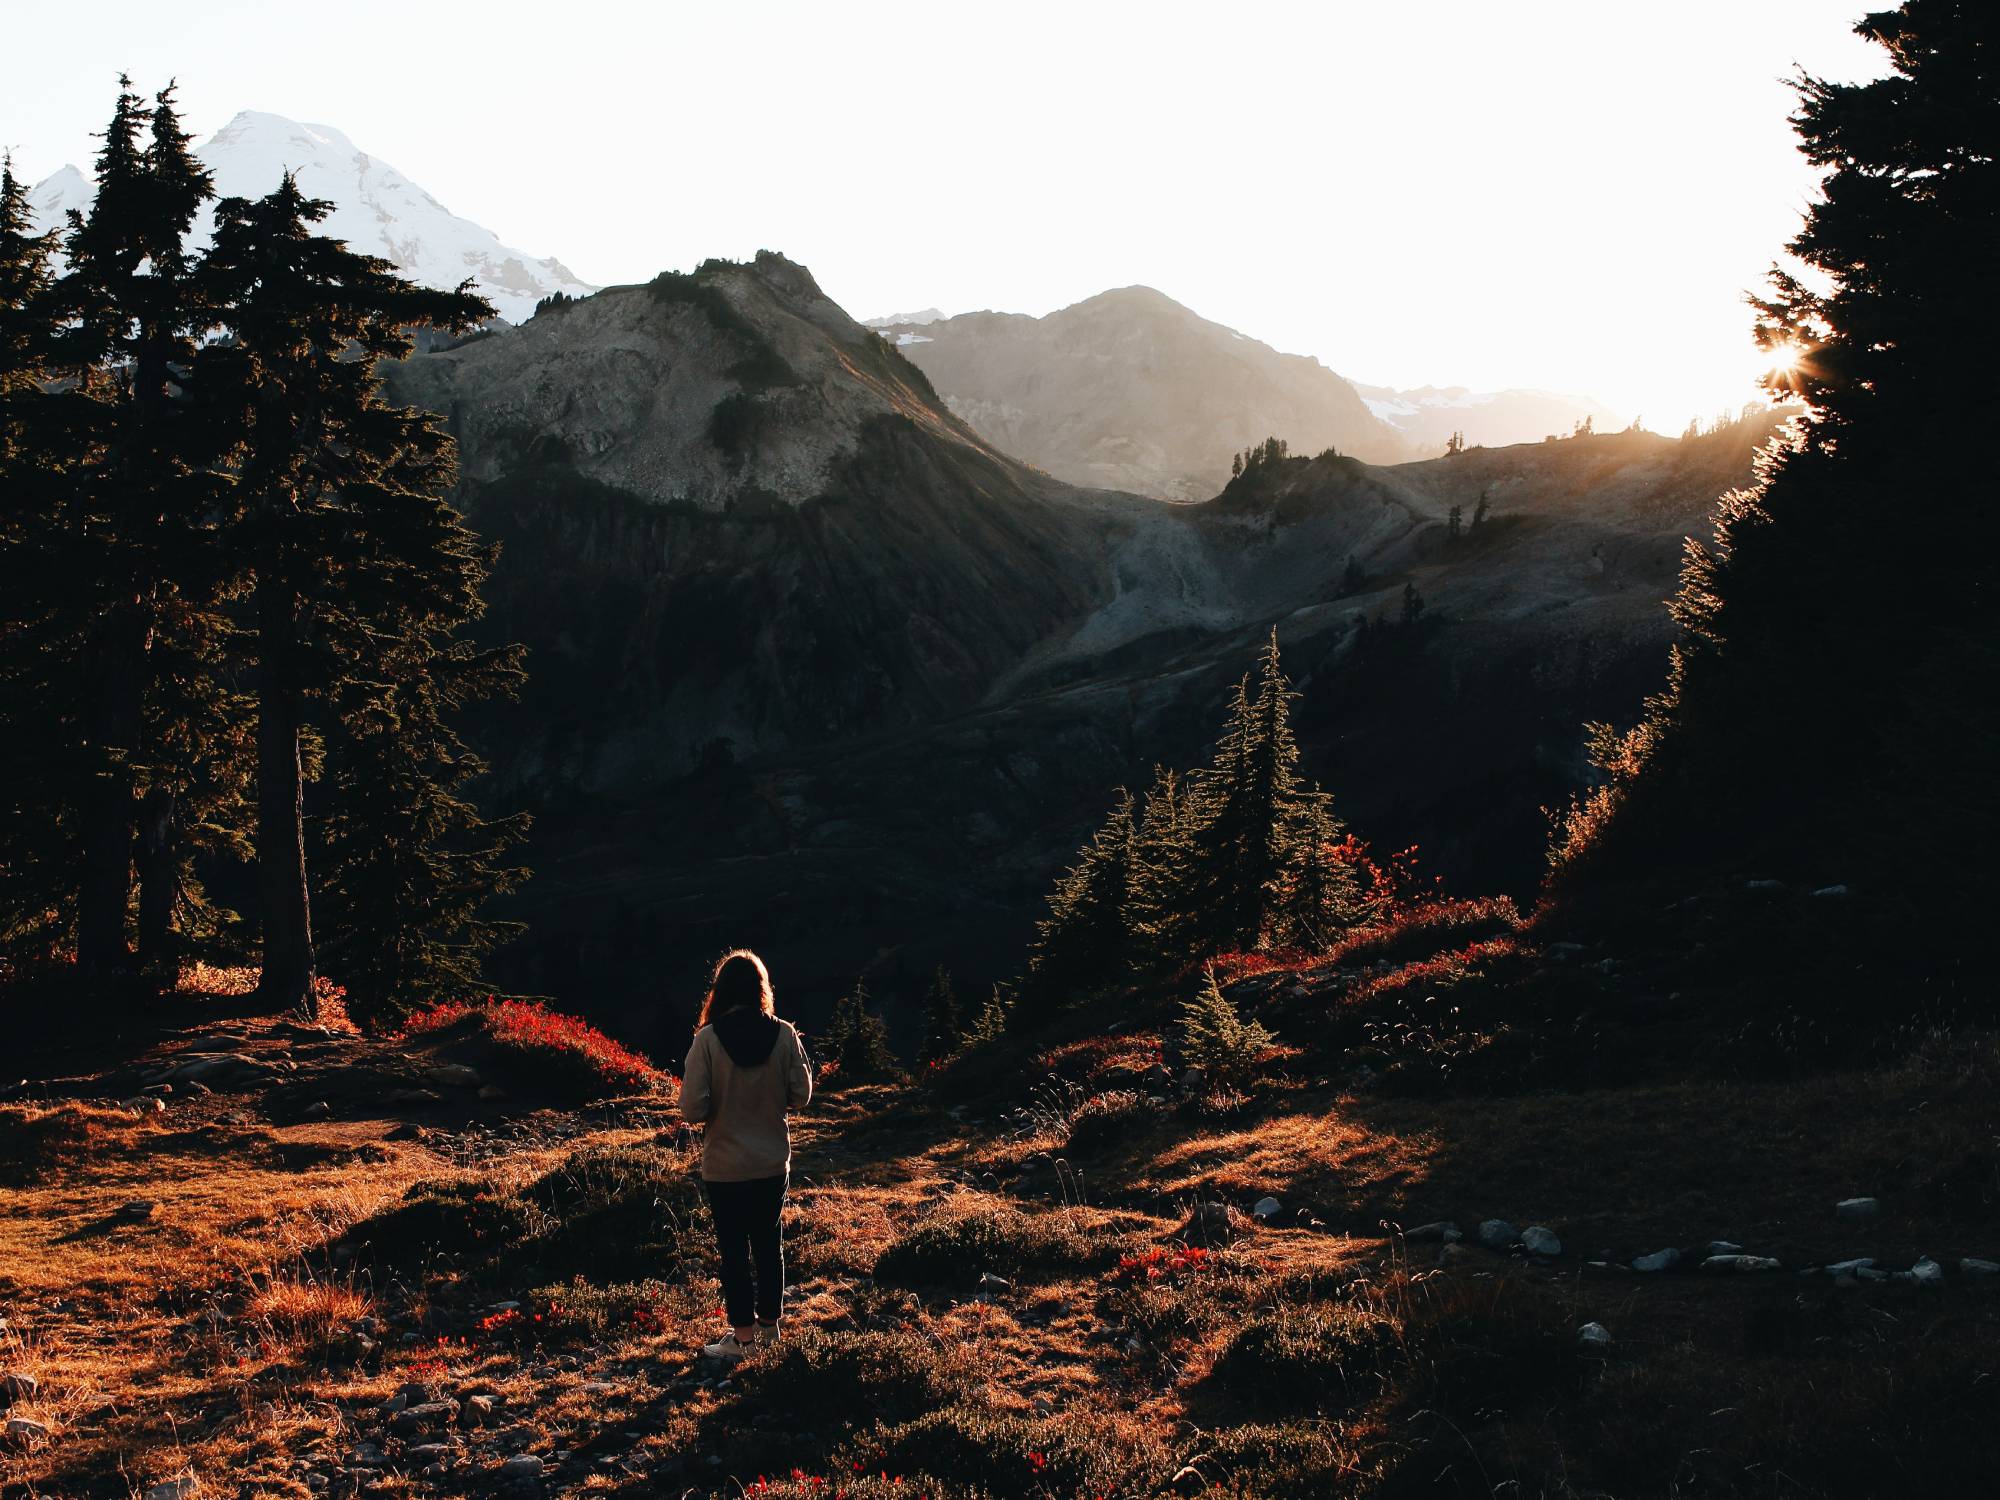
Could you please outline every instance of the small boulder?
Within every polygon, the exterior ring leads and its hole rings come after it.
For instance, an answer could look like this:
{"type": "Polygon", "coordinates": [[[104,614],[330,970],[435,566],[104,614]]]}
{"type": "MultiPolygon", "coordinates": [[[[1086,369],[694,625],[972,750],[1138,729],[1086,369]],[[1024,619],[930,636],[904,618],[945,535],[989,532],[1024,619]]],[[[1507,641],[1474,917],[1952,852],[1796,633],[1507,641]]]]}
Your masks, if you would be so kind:
{"type": "Polygon", "coordinates": [[[198,1480],[192,1476],[186,1476],[151,1485],[143,1494],[143,1500],[188,1500],[197,1493],[200,1487],[198,1480]]]}
{"type": "Polygon", "coordinates": [[[442,1062],[434,1065],[427,1070],[429,1080],[444,1086],[455,1087],[478,1087],[482,1080],[476,1069],[461,1063],[442,1062]]]}
{"type": "Polygon", "coordinates": [[[477,1096],[481,1101],[492,1102],[502,1101],[508,1098],[507,1092],[497,1085],[489,1083],[478,1088],[477,1096]]]}
{"type": "Polygon", "coordinates": [[[116,1218],[133,1222],[143,1222],[153,1218],[157,1210],[157,1204],[151,1200],[135,1199],[121,1204],[116,1211],[116,1218]]]}
{"type": "Polygon", "coordinates": [[[398,1088],[389,1091],[385,1097],[385,1102],[392,1105],[426,1105],[441,1102],[441,1096],[433,1090],[424,1088],[398,1088]]]}
{"type": "Polygon", "coordinates": [[[1509,1249],[1519,1237],[1516,1229],[1510,1222],[1495,1218],[1483,1221],[1477,1226],[1476,1237],[1481,1245],[1490,1249],[1503,1251],[1509,1249]]]}
{"type": "Polygon", "coordinates": [[[1741,1253],[1711,1254],[1703,1260],[1701,1268],[1704,1272],[1725,1274],[1774,1271],[1781,1269],[1781,1263],[1774,1258],[1741,1253]]]}
{"type": "Polygon", "coordinates": [[[1599,1322],[1591,1321],[1581,1326],[1578,1331],[1578,1344],[1591,1349],[1607,1349],[1613,1342],[1612,1334],[1599,1322]]]}
{"type": "Polygon", "coordinates": [[[498,1476],[502,1482],[511,1482],[539,1479],[545,1471],[545,1462],[541,1456],[525,1452],[506,1459],[499,1467],[498,1476]]]}
{"type": "Polygon", "coordinates": [[[1838,1202],[1835,1206],[1836,1216],[1842,1220],[1857,1221],[1872,1219],[1879,1213],[1879,1200],[1873,1197],[1856,1197],[1838,1202]]]}
{"type": "Polygon", "coordinates": [[[1824,1268],[1828,1274],[1838,1277],[1854,1277],[1861,1271],[1874,1268],[1877,1262],[1871,1257],[1856,1257],[1829,1264],[1824,1268]]]}
{"type": "Polygon", "coordinates": [[[0,1406],[10,1406],[16,1402],[32,1400],[38,1392],[39,1384],[37,1377],[23,1372],[7,1372],[0,1375],[0,1406]]]}
{"type": "Polygon", "coordinates": [[[1630,1262],[1632,1271],[1645,1273],[1657,1273],[1671,1271],[1680,1264],[1682,1257],[1680,1250],[1671,1247],[1637,1257],[1630,1262]]]}
{"type": "Polygon", "coordinates": [[[1198,1066],[1190,1066],[1181,1075],[1179,1084],[1182,1089],[1189,1092],[1197,1092],[1205,1086],[1207,1076],[1205,1070],[1198,1066]]]}
{"type": "Polygon", "coordinates": [[[1940,1264],[1928,1256],[1923,1256],[1917,1261],[1907,1274],[1914,1283],[1921,1285],[1938,1286],[1944,1282],[1944,1271],[1940,1264]]]}
{"type": "Polygon", "coordinates": [[[1745,1249],[1741,1244],[1723,1239],[1709,1241],[1704,1252],[1707,1256],[1734,1255],[1742,1253],[1745,1249]]]}
{"type": "Polygon", "coordinates": [[[7,1420],[4,1430],[5,1440],[12,1446],[32,1448],[48,1441],[53,1434],[46,1424],[28,1418],[14,1417],[7,1420]]]}
{"type": "Polygon", "coordinates": [[[1962,1273],[1973,1276],[1988,1276],[2000,1274],[2000,1262],[1972,1257],[1962,1257],[1959,1264],[1962,1273]]]}
{"type": "Polygon", "coordinates": [[[319,1121],[329,1118],[331,1113],[329,1104],[324,1100],[317,1100],[307,1104],[299,1113],[298,1118],[301,1122],[319,1121]]]}
{"type": "Polygon", "coordinates": [[[1776,879],[1764,878],[1746,880],[1745,888],[1752,891],[1769,892],[1779,892],[1787,889],[1785,882],[1776,879]]]}
{"type": "Polygon", "coordinates": [[[980,1290],[986,1292],[1003,1292],[1011,1289],[1011,1284],[1008,1280],[990,1272],[981,1273],[978,1284],[980,1290]]]}
{"type": "Polygon", "coordinates": [[[1849,886],[1843,883],[1830,885],[1812,890],[1811,896],[1818,899],[1832,899],[1845,898],[1851,894],[1849,886]]]}
{"type": "Polygon", "coordinates": [[[1521,1237],[1524,1247],[1532,1254],[1543,1257],[1556,1257],[1562,1254],[1562,1242],[1556,1234],[1544,1226],[1534,1225],[1524,1230],[1521,1237]]]}
{"type": "Polygon", "coordinates": [[[1259,1199],[1252,1209],[1253,1217],[1260,1223],[1268,1223],[1277,1217],[1282,1211],[1282,1204],[1274,1197],[1268,1195],[1259,1199]]]}

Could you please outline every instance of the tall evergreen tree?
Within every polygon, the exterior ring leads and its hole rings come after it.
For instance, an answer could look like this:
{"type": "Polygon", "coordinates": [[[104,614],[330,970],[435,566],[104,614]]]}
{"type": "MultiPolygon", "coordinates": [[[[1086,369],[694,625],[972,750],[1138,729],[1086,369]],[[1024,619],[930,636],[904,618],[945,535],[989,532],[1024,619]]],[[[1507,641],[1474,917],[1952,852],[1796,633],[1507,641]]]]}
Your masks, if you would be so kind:
{"type": "Polygon", "coordinates": [[[450,720],[466,704],[498,694],[511,696],[522,678],[519,647],[479,650],[422,621],[402,621],[400,632],[381,632],[382,651],[363,681],[347,680],[333,689],[327,738],[326,811],[317,821],[315,903],[324,914],[314,957],[340,979],[350,1016],[366,1025],[387,1022],[422,1002],[474,993],[487,956],[522,930],[521,923],[493,920],[483,910],[491,897],[512,893],[528,876],[509,854],[528,834],[527,814],[488,820],[466,793],[487,767],[460,739],[450,720]]]}
{"type": "Polygon", "coordinates": [[[1192,895],[1196,928],[1203,948],[1254,948],[1261,941],[1278,895],[1281,876],[1293,856],[1295,833],[1292,815],[1298,802],[1298,750],[1290,723],[1290,706],[1295,696],[1284,673],[1275,628],[1264,651],[1256,696],[1251,698],[1247,676],[1238,684],[1213,763],[1198,779],[1201,821],[1193,839],[1192,895]]]}
{"type": "Polygon", "coordinates": [[[1856,30],[1886,50],[1888,75],[1852,85],[1802,76],[1794,122],[1805,158],[1828,174],[1790,249],[1812,275],[1777,272],[1759,308],[1759,338],[1791,355],[1770,381],[1776,394],[1803,398],[1809,411],[1792,444],[1772,457],[1760,487],[1725,500],[1715,549],[1693,549],[1674,608],[1686,634],[1667,687],[1633,733],[1599,743],[1609,783],[1558,854],[1559,905],[1571,910],[1627,883],[1669,875],[1677,884],[1743,870],[1852,884],[1858,906],[1841,930],[1857,943],[1876,931],[1879,947],[1838,960],[1841,982],[1873,994],[1922,992],[1913,966],[1952,976],[1990,917],[2000,806],[1991,767],[2000,679],[1990,606],[2000,582],[2000,521],[1983,433],[2000,308],[1980,291],[2000,274],[2000,97],[1993,83],[2000,10],[1968,0],[1911,0],[1862,20],[1856,30]],[[1877,924],[1859,919],[1870,893],[1883,903],[1877,924]],[[1886,990],[1874,965],[1891,965],[1902,977],[1886,990]]]}
{"type": "Polygon", "coordinates": [[[1145,797],[1135,831],[1124,921],[1130,943],[1141,962],[1165,962],[1184,956],[1189,950],[1192,910],[1191,883],[1195,832],[1200,812],[1198,801],[1183,778],[1169,768],[1156,766],[1154,782],[1145,797]]]}
{"type": "Polygon", "coordinates": [[[1040,922],[1030,957],[1031,993],[1041,1007],[1067,999],[1074,990],[1094,986],[1112,977],[1131,960],[1125,914],[1130,888],[1135,830],[1135,803],[1129,792],[1120,787],[1110,815],[1079,852],[1078,862],[1062,875],[1048,898],[1049,915],[1040,922]]]}
{"type": "MultiPolygon", "coordinates": [[[[232,391],[245,437],[234,469],[242,515],[240,550],[256,577],[251,605],[257,710],[257,849],[263,945],[260,998],[272,1006],[305,1006],[314,989],[315,964],[305,843],[303,750],[311,709],[335,709],[361,728],[354,768],[376,765],[387,743],[367,744],[370,733],[407,734],[397,751],[425,767],[428,789],[375,778],[378,806],[416,815],[409,843],[380,856],[376,867],[399,890],[425,883],[433,904],[417,918],[462,926],[464,893],[445,895],[466,867],[443,852],[440,840],[468,825],[455,791],[471,768],[455,741],[440,737],[438,707],[462,686],[514,670],[511,661],[469,662],[445,643],[477,613],[486,554],[443,498],[453,474],[454,447],[432,416],[383,403],[374,363],[409,354],[413,325],[464,329],[491,315],[490,305],[467,292],[434,292],[403,281],[388,264],[313,231],[333,205],[304,197],[289,176],[267,198],[222,202],[204,272],[208,293],[228,310],[229,340],[204,352],[212,380],[232,391]],[[460,682],[425,688],[421,680],[441,663],[449,673],[473,667],[460,682]]],[[[399,955],[384,971],[409,972],[409,955],[399,955]]],[[[487,863],[509,839],[483,844],[487,863]]],[[[370,857],[346,845],[360,867],[370,857]]]]}
{"type": "Polygon", "coordinates": [[[54,328],[48,294],[54,280],[55,234],[36,234],[26,188],[14,175],[10,158],[0,163],[0,597],[8,602],[0,617],[0,737],[0,961],[26,962],[50,956],[74,916],[75,820],[77,741],[73,707],[61,689],[76,655],[57,605],[61,599],[53,563],[61,530],[64,485],[71,479],[73,445],[62,418],[74,403],[45,390],[54,328]]]}
{"type": "Polygon", "coordinates": [[[58,569],[75,613],[92,621],[74,662],[81,729],[81,867],[77,905],[77,953],[85,974],[102,977],[126,969],[135,856],[139,870],[142,953],[163,960],[183,878],[174,800],[204,752],[201,739],[227,717],[212,670],[233,561],[215,542],[227,488],[213,467],[219,433],[188,386],[199,337],[214,325],[185,242],[212,187],[179,124],[170,86],[149,109],[124,79],[98,160],[96,193],[88,213],[73,216],[67,244],[68,265],[49,295],[59,331],[49,362],[87,413],[71,437],[80,461],[58,569]]]}

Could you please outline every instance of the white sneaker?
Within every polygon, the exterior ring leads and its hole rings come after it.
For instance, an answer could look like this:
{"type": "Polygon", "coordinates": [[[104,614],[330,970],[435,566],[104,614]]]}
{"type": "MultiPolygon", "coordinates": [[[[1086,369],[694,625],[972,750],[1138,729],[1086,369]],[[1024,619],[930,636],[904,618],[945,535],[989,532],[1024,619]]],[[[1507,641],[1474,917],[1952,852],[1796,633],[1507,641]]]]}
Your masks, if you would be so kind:
{"type": "Polygon", "coordinates": [[[704,1345],[701,1352],[703,1357],[719,1361],[727,1365],[733,1365],[741,1360],[753,1346],[740,1343],[732,1331],[716,1342],[704,1345]]]}

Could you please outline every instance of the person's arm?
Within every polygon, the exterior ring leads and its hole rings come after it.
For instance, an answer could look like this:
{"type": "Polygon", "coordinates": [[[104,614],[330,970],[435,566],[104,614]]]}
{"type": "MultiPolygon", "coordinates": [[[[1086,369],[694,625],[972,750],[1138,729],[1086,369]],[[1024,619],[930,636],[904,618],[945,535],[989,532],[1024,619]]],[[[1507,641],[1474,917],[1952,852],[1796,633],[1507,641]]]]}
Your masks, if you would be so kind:
{"type": "Polygon", "coordinates": [[[705,1033],[698,1033],[686,1057],[679,1101],[682,1118],[690,1124],[706,1123],[712,1113],[713,1105],[710,1077],[710,1052],[705,1033]]]}
{"type": "Polygon", "coordinates": [[[812,1074],[802,1041],[795,1028],[789,1028],[791,1041],[790,1053],[786,1060],[786,1100],[788,1110],[800,1109],[810,1102],[813,1090],[812,1074]]]}

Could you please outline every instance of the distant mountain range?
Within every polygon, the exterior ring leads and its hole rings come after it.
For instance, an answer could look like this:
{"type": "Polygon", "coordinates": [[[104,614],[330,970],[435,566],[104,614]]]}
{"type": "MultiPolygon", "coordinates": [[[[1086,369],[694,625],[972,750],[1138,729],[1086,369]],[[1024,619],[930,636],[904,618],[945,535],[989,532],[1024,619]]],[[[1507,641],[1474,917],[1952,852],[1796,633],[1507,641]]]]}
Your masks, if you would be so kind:
{"type": "Polygon", "coordinates": [[[1356,384],[1355,389],[1375,416],[1406,436],[1425,458],[1438,454],[1455,432],[1462,435],[1467,446],[1501,446],[1571,435],[1578,422],[1588,418],[1597,432],[1616,431],[1627,424],[1612,411],[1589,397],[1522,389],[1478,393],[1465,387],[1426,387],[1404,390],[1356,384]]]}
{"type": "Polygon", "coordinates": [[[1371,413],[1352,386],[1314,359],[1287,354],[1206,319],[1152,288],[1136,286],[1106,292],[1040,318],[991,311],[875,323],[929,377],[950,409],[996,446],[1070,483],[1131,491],[1179,501],[1207,500],[1229,480],[1232,455],[1277,434],[1302,453],[1328,448],[1383,463],[1414,456],[1400,433],[1371,413]]]}
{"type": "Polygon", "coordinates": [[[1354,384],[1313,358],[1284,352],[1201,316],[1154,289],[1136,286],[1103,293],[1040,318],[985,311],[945,318],[937,309],[868,320],[929,376],[950,409],[996,446],[1074,484],[1118,488],[1179,501],[1207,500],[1228,482],[1233,455],[1271,436],[1282,437],[1295,453],[1315,454],[1329,447],[1372,462],[1391,463],[1436,455],[1455,431],[1470,445],[1502,446],[1570,433],[1585,416],[1599,429],[1624,425],[1607,408],[1588,398],[1525,390],[1476,392],[1460,387],[1403,391],[1354,384]]]}
{"type": "MultiPolygon", "coordinates": [[[[517,324],[531,315],[536,302],[556,291],[579,297],[595,290],[553,257],[537,257],[503,244],[491,231],[454,214],[392,166],[360,150],[347,136],[329,126],[304,124],[273,114],[244,110],[195,149],[213,174],[218,196],[260,197],[276,188],[285,169],[293,170],[303,193],[335,202],[336,209],[323,228],[358,250],[384,258],[419,283],[449,289],[470,277],[503,317],[517,324]]],[[[89,175],[71,164],[35,185],[30,197],[39,228],[56,227],[69,209],[87,210],[95,190],[89,175]]],[[[214,218],[211,204],[196,227],[197,243],[206,243],[214,218]]]]}
{"type": "MultiPolygon", "coordinates": [[[[853,322],[797,263],[763,254],[555,305],[527,323],[420,354],[385,371],[392,396],[442,412],[460,443],[458,503],[500,550],[484,629],[530,646],[531,674],[521,702],[492,706],[480,733],[504,802],[536,810],[535,882],[521,900],[535,935],[508,958],[507,982],[541,993],[649,997],[666,974],[688,983],[721,943],[747,940],[774,954],[814,1008],[864,967],[890,997],[919,984],[938,961],[994,977],[1015,961],[1039,892],[1105,807],[1106,788],[1200,758],[1228,691],[1275,622],[1302,697],[1298,719],[1307,772],[1337,790],[1345,816],[1392,848],[1420,841],[1437,870],[1476,889],[1523,889],[1541,871],[1549,807],[1581,784],[1584,721],[1627,721],[1659,677],[1674,624],[1659,602],[1671,590],[1685,535],[1706,535],[1716,494],[1746,482],[1763,428],[1684,441],[1635,432],[1484,450],[1379,468],[1350,457],[1299,458],[1230,479],[1212,499],[1177,504],[1065,482],[1009,456],[947,405],[911,358],[952,337],[900,345],[853,322]],[[1407,586],[1424,601],[1423,628],[1405,627],[1407,586]]],[[[1112,327],[1161,328],[1162,346],[1221,366],[1208,325],[1154,293],[1112,294],[1096,311],[1112,327]]],[[[1249,349],[1239,392],[1273,368],[1307,391],[1348,389],[1321,366],[1249,349]]],[[[1089,415],[1083,356],[1052,366],[1089,415]]],[[[1122,369],[1145,370],[1142,350],[1107,361],[1114,395],[1122,369]]],[[[1360,435],[1387,430],[1349,389],[1354,410],[1360,435]]]]}

